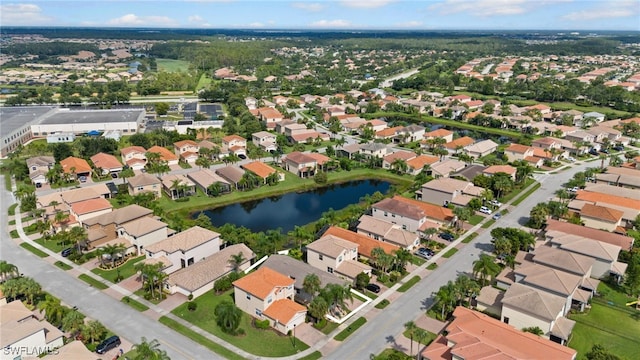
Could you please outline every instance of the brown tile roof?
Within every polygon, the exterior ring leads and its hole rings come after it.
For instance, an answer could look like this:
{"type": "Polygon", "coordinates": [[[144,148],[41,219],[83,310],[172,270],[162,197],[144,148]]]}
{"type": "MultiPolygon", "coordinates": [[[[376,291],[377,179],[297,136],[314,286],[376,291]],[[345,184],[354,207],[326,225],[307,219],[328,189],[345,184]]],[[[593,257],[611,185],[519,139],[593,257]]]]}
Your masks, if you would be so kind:
{"type": "Polygon", "coordinates": [[[281,299],[274,302],[265,310],[263,312],[264,315],[283,324],[288,324],[297,314],[302,313],[306,313],[307,309],[306,307],[288,299],[281,299]]]}
{"type": "Polygon", "coordinates": [[[238,135],[234,135],[229,135],[222,138],[222,141],[226,143],[228,143],[234,140],[241,141],[246,141],[246,139],[238,135]]]}
{"type": "Polygon", "coordinates": [[[158,146],[154,146],[149,149],[148,148],[148,152],[161,154],[160,155],[160,159],[164,161],[169,161],[178,160],[178,158],[174,153],[163,147],[158,146]]]}
{"type": "Polygon", "coordinates": [[[325,235],[313,242],[307,245],[307,249],[314,251],[333,258],[336,258],[346,250],[348,251],[354,249],[358,247],[358,244],[352,242],[339,237],[325,235]]]}
{"type": "Polygon", "coordinates": [[[475,141],[473,138],[466,136],[454,140],[445,144],[444,145],[445,148],[453,150],[460,146],[463,147],[473,144],[475,141]]]}
{"type": "Polygon", "coordinates": [[[120,225],[133,220],[143,217],[151,215],[153,213],[152,210],[133,204],[125,207],[113,210],[112,212],[88,219],[84,221],[84,224],[89,225],[100,224],[104,226],[109,224],[113,224],[120,225]]]}
{"type": "Polygon", "coordinates": [[[552,267],[565,271],[580,275],[584,275],[589,273],[595,261],[593,258],[578,254],[568,251],[548,246],[540,246],[534,251],[533,261],[536,263],[552,267]]]}
{"type": "Polygon", "coordinates": [[[323,236],[331,235],[349,241],[358,245],[358,253],[366,257],[371,257],[371,251],[377,247],[381,247],[387,254],[392,254],[399,249],[399,247],[385,242],[375,240],[364,235],[360,234],[344,229],[333,226],[326,230],[323,236]]]}
{"type": "Polygon", "coordinates": [[[444,222],[452,220],[454,215],[451,209],[417,200],[408,198],[402,196],[396,195],[391,200],[414,207],[418,208],[426,217],[434,219],[444,222]]]}
{"type": "Polygon", "coordinates": [[[423,169],[425,165],[432,165],[436,163],[440,160],[439,157],[435,156],[425,155],[421,155],[409,160],[406,162],[409,167],[409,168],[416,169],[423,169]]]}
{"type": "Polygon", "coordinates": [[[89,214],[90,213],[108,209],[111,209],[112,207],[111,203],[107,200],[103,198],[94,198],[96,199],[91,199],[74,203],[71,206],[72,211],[76,214],[79,215],[89,214]]]}
{"type": "Polygon", "coordinates": [[[155,218],[145,216],[141,218],[128,222],[122,225],[122,228],[130,235],[136,237],[142,236],[163,228],[166,228],[168,225],[162,221],[154,219],[155,218]]]}
{"type": "Polygon", "coordinates": [[[244,170],[240,169],[239,167],[233,166],[228,166],[216,169],[215,173],[222,177],[226,180],[231,182],[235,184],[239,182],[242,178],[244,174],[244,170]]]}
{"type": "Polygon", "coordinates": [[[640,200],[631,199],[619,196],[600,193],[583,190],[579,190],[576,194],[576,200],[582,200],[591,202],[595,202],[613,204],[633,209],[640,210],[640,200]]]}
{"type": "Polygon", "coordinates": [[[168,254],[178,251],[185,251],[190,250],[214,239],[219,238],[220,234],[198,226],[195,226],[172,236],[146,247],[147,250],[153,253],[162,251],[168,254]]]}
{"type": "Polygon", "coordinates": [[[91,168],[87,161],[83,159],[71,156],[67,158],[60,161],[62,168],[64,173],[71,173],[73,168],[75,168],[75,174],[80,173],[91,172],[91,168]]]}
{"type": "Polygon", "coordinates": [[[100,168],[104,170],[108,170],[118,168],[122,168],[122,165],[115,156],[101,152],[94,155],[90,158],[96,168],[100,168]]]}
{"type": "Polygon", "coordinates": [[[290,278],[287,276],[266,267],[261,267],[256,271],[251,273],[240,279],[233,282],[234,286],[263,300],[276,288],[281,288],[291,286],[295,283],[295,280],[290,278]]]}
{"type": "Polygon", "coordinates": [[[531,147],[525,145],[517,144],[511,144],[510,146],[505,149],[505,151],[513,152],[516,153],[520,153],[524,154],[525,153],[531,149],[531,147]]]}
{"type": "Polygon", "coordinates": [[[396,159],[406,160],[405,161],[412,159],[416,157],[415,153],[410,151],[406,151],[400,150],[385,156],[383,160],[389,163],[393,163],[396,159]]]}
{"type": "Polygon", "coordinates": [[[488,167],[482,171],[487,174],[505,173],[511,175],[515,174],[517,170],[516,168],[510,165],[492,165],[488,167]]]}
{"type": "Polygon", "coordinates": [[[173,145],[178,148],[180,148],[184,146],[189,146],[198,147],[199,145],[195,141],[191,140],[183,140],[181,141],[175,142],[173,145]]]}
{"type": "Polygon", "coordinates": [[[156,184],[160,184],[161,182],[162,181],[155,176],[147,173],[142,173],[127,179],[127,181],[131,186],[135,187],[140,186],[144,186],[156,184]]]}
{"type": "Polygon", "coordinates": [[[270,166],[262,162],[258,161],[254,161],[240,166],[248,171],[250,171],[254,173],[260,177],[264,179],[270,175],[276,172],[276,170],[270,166]]]}
{"type": "Polygon", "coordinates": [[[376,132],[375,136],[378,137],[386,137],[395,136],[402,128],[402,126],[398,126],[394,127],[381,130],[376,132]]]}
{"type": "Polygon", "coordinates": [[[588,217],[608,222],[615,223],[619,222],[621,220],[624,213],[621,211],[606,207],[603,206],[593,205],[589,203],[585,203],[580,211],[580,216],[588,217]]]}
{"type": "Polygon", "coordinates": [[[292,162],[296,164],[302,164],[316,161],[315,158],[311,157],[310,154],[303,153],[301,152],[296,151],[288,154],[285,157],[286,160],[292,162]]]}
{"type": "Polygon", "coordinates": [[[447,327],[446,335],[441,335],[420,353],[423,358],[434,360],[439,359],[451,360],[454,354],[461,357],[463,352],[465,359],[474,360],[491,358],[492,359],[538,359],[542,353],[545,358],[557,360],[574,360],[576,356],[576,351],[539,336],[522,331],[489,316],[463,307],[457,307],[453,313],[454,319],[447,327]],[[468,351],[472,351],[476,354],[470,357],[468,351]],[[476,352],[480,347],[482,351],[476,352]]]}
{"type": "Polygon", "coordinates": [[[147,150],[143,147],[139,146],[130,146],[121,149],[121,153],[123,156],[128,154],[131,153],[138,153],[145,154],[147,150]]]}
{"type": "Polygon", "coordinates": [[[547,224],[545,228],[546,236],[557,236],[561,233],[568,234],[573,234],[582,237],[607,243],[618,246],[624,250],[628,251],[632,248],[634,240],[632,237],[611,233],[603,230],[595,229],[552,219],[548,219],[547,224]]]}
{"type": "Polygon", "coordinates": [[[438,137],[445,137],[453,134],[453,132],[442,128],[429,132],[425,133],[424,136],[425,138],[438,137]]]}
{"type": "Polygon", "coordinates": [[[309,153],[305,155],[307,155],[312,158],[316,161],[318,165],[322,166],[323,165],[327,162],[331,160],[330,158],[322,154],[318,153],[309,153]]]}

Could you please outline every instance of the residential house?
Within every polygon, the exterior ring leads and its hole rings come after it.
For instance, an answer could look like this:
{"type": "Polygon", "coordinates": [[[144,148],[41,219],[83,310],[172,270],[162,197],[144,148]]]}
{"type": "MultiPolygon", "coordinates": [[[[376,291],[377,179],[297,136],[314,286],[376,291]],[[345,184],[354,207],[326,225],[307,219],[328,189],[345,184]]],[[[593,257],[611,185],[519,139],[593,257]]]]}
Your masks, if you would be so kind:
{"type": "Polygon", "coordinates": [[[538,246],[533,253],[532,261],[537,264],[541,264],[545,266],[553,268],[580,276],[586,279],[587,278],[592,277],[592,271],[595,261],[594,259],[584,255],[564,250],[551,246],[538,246]]]}
{"type": "Polygon", "coordinates": [[[291,135],[289,139],[293,144],[305,143],[309,144],[313,141],[317,141],[318,139],[321,141],[329,141],[331,138],[330,134],[323,132],[319,132],[314,130],[310,130],[312,131],[298,132],[291,135]]]}
{"type": "Polygon", "coordinates": [[[101,175],[118,174],[123,168],[123,166],[114,155],[101,152],[94,155],[90,158],[96,170],[101,169],[101,175]]]}
{"type": "Polygon", "coordinates": [[[104,214],[111,212],[113,207],[109,201],[101,197],[93,199],[89,199],[82,201],[76,202],[70,205],[70,212],[81,224],[84,220],[104,214]]]}
{"type": "Polygon", "coordinates": [[[453,313],[454,320],[450,322],[445,331],[421,351],[421,358],[427,360],[445,360],[468,359],[477,354],[483,354],[478,356],[500,359],[538,359],[542,353],[545,358],[560,360],[575,360],[577,356],[576,350],[561,345],[547,339],[511,326],[482,313],[458,306],[453,313]]]}
{"type": "Polygon", "coordinates": [[[441,138],[445,140],[445,143],[453,141],[453,132],[449,130],[443,129],[445,128],[441,128],[439,129],[428,132],[427,131],[424,135],[424,139],[427,140],[435,138],[441,138]]]}
{"type": "Polygon", "coordinates": [[[582,119],[583,122],[586,122],[586,119],[592,119],[596,123],[600,123],[604,121],[606,117],[604,114],[597,112],[588,112],[583,114],[582,119]]]}
{"type": "Polygon", "coordinates": [[[465,168],[468,165],[464,162],[456,159],[447,159],[431,166],[431,172],[435,179],[436,178],[449,177],[451,173],[457,172],[465,168]]]}
{"type": "Polygon", "coordinates": [[[471,145],[475,143],[475,141],[472,137],[465,136],[444,144],[444,148],[448,150],[450,154],[457,154],[467,146],[471,145]]]}
{"type": "Polygon", "coordinates": [[[516,168],[510,165],[491,165],[483,170],[483,175],[491,177],[492,176],[498,173],[504,173],[510,176],[514,181],[516,180],[516,176],[517,170],[516,168]]]}
{"type": "Polygon", "coordinates": [[[224,149],[228,150],[228,152],[237,155],[246,155],[246,139],[238,135],[229,135],[222,138],[222,144],[224,149]]]}
{"type": "Polygon", "coordinates": [[[569,133],[565,136],[565,139],[572,142],[573,143],[585,143],[593,145],[595,145],[596,137],[596,136],[583,130],[577,130],[569,133]]]}
{"type": "Polygon", "coordinates": [[[91,351],[79,340],[68,342],[68,343],[43,357],[43,359],[48,360],[65,360],[69,359],[80,360],[100,360],[100,356],[96,353],[91,351]]]}
{"type": "Polygon", "coordinates": [[[383,157],[383,161],[382,166],[385,169],[391,169],[395,166],[394,164],[396,160],[404,161],[405,163],[409,160],[416,158],[417,154],[411,151],[400,150],[392,153],[383,157]]]}
{"type": "Polygon", "coordinates": [[[208,195],[213,195],[209,189],[211,185],[215,184],[219,184],[217,192],[221,194],[227,193],[231,191],[231,186],[229,182],[217,174],[213,170],[206,168],[200,170],[188,173],[187,176],[201,191],[208,195]]]}
{"type": "Polygon", "coordinates": [[[156,198],[160,198],[162,195],[162,182],[156,176],[146,173],[142,173],[127,179],[128,191],[130,195],[134,196],[142,193],[149,192],[154,193],[156,198]]]}
{"type": "Polygon", "coordinates": [[[174,165],[178,165],[179,159],[176,155],[167,149],[168,148],[157,146],[157,145],[152,147],[147,150],[148,153],[155,153],[159,154],[159,160],[165,162],[170,166],[174,165]]]}
{"type": "Polygon", "coordinates": [[[168,275],[183,268],[191,266],[220,251],[222,242],[220,234],[198,226],[194,226],[184,231],[145,247],[146,257],[145,261],[161,261],[165,266],[162,271],[168,275]]]}
{"type": "Polygon", "coordinates": [[[393,196],[395,197],[385,199],[372,205],[372,217],[389,222],[393,224],[397,224],[407,231],[423,233],[428,229],[433,228],[437,229],[450,223],[454,217],[451,209],[400,196],[393,196]]]}
{"type": "Polygon", "coordinates": [[[30,178],[32,182],[36,187],[40,187],[44,184],[48,183],[47,174],[53,167],[55,163],[55,160],[53,156],[37,156],[26,159],[26,163],[28,168],[30,178]]]}
{"type": "Polygon", "coordinates": [[[237,306],[246,313],[260,320],[268,319],[272,327],[281,333],[286,334],[297,326],[304,323],[306,315],[306,308],[293,300],[295,295],[294,284],[297,281],[266,267],[261,268],[234,282],[234,297],[237,306]]]}
{"type": "Polygon", "coordinates": [[[360,153],[367,157],[376,157],[381,158],[387,155],[389,152],[388,146],[382,143],[373,142],[369,142],[360,146],[360,153]]]}
{"type": "Polygon", "coordinates": [[[277,138],[275,134],[265,131],[261,131],[252,134],[252,141],[255,145],[263,150],[268,152],[277,150],[278,146],[276,142],[277,138]]]}
{"type": "Polygon", "coordinates": [[[517,144],[512,144],[504,150],[504,155],[508,158],[508,162],[512,162],[525,160],[525,158],[533,156],[533,148],[525,145],[517,144]]]}
{"type": "Polygon", "coordinates": [[[407,167],[407,173],[414,176],[417,175],[425,169],[427,174],[430,174],[432,171],[430,167],[439,162],[440,158],[436,156],[422,155],[413,158],[406,161],[407,167]]]}
{"type": "Polygon", "coordinates": [[[365,235],[354,232],[336,226],[332,226],[324,232],[323,237],[327,236],[331,236],[352,242],[358,245],[357,251],[360,256],[368,259],[372,259],[372,250],[379,247],[383,249],[388,254],[393,254],[400,248],[393,244],[386,242],[375,240],[365,235]]]}
{"type": "Polygon", "coordinates": [[[263,184],[267,184],[267,180],[271,175],[276,174],[277,178],[277,181],[283,181],[285,177],[283,173],[279,172],[272,167],[260,161],[254,161],[240,166],[246,171],[250,171],[259,177],[263,182],[263,184]]]}
{"type": "Polygon", "coordinates": [[[235,270],[240,271],[245,271],[251,264],[256,255],[244,244],[240,243],[229,246],[217,252],[190,266],[178,270],[170,274],[165,284],[166,290],[172,294],[180,293],[187,297],[191,295],[196,298],[204,294],[208,291],[212,291],[215,282],[221,278],[229,274],[235,270]],[[239,264],[235,264],[232,257],[241,253],[243,261],[239,264]]]}
{"type": "Polygon", "coordinates": [[[438,205],[446,205],[450,203],[460,206],[466,206],[472,198],[481,196],[485,189],[477,186],[470,182],[449,178],[438,178],[422,185],[422,188],[416,192],[418,199],[427,202],[438,205]]]}
{"type": "Polygon", "coordinates": [[[350,159],[352,159],[353,155],[359,153],[360,153],[361,148],[361,144],[353,143],[355,144],[351,144],[345,145],[337,149],[336,150],[336,156],[341,157],[346,157],[350,159]]]}
{"type": "Polygon", "coordinates": [[[61,166],[64,174],[72,179],[78,179],[83,176],[87,178],[91,178],[92,169],[86,160],[70,156],[60,161],[61,166]]]}
{"type": "Polygon", "coordinates": [[[624,212],[609,207],[590,204],[591,203],[585,203],[580,210],[580,218],[584,224],[584,226],[597,229],[601,229],[612,232],[621,230],[621,224],[624,212]]]}
{"type": "Polygon", "coordinates": [[[481,175],[486,168],[485,166],[476,164],[472,164],[474,165],[469,165],[463,169],[454,173],[450,174],[451,178],[459,179],[468,181],[472,181],[476,176],[481,175]]]}
{"type": "Polygon", "coordinates": [[[244,175],[245,171],[240,168],[236,166],[228,166],[220,168],[215,170],[215,173],[221,177],[225,180],[235,188],[238,189],[238,185],[242,179],[244,175]]]}
{"type": "MultiPolygon", "coordinates": [[[[87,237],[90,247],[94,248],[102,246],[106,243],[116,239],[120,236],[118,229],[127,223],[147,217],[151,218],[154,215],[152,210],[133,204],[112,211],[92,218],[87,219],[82,223],[87,232],[87,237]]],[[[168,233],[166,233],[161,238],[166,238],[168,233]]]]}
{"type": "Polygon", "coordinates": [[[146,156],[146,149],[140,146],[132,146],[121,149],[121,157],[124,164],[125,164],[134,170],[142,170],[146,164],[147,161],[146,156]]]}
{"type": "Polygon", "coordinates": [[[399,225],[367,215],[362,215],[357,226],[357,233],[360,233],[380,241],[388,242],[411,251],[415,248],[420,245],[420,237],[415,233],[404,229],[399,225]]]}
{"type": "Polygon", "coordinates": [[[190,140],[183,140],[174,143],[174,150],[175,154],[179,157],[179,159],[187,163],[194,164],[198,157],[200,149],[199,144],[194,141],[190,140]]]}
{"type": "Polygon", "coordinates": [[[314,176],[318,166],[317,160],[309,154],[298,152],[298,151],[287,154],[282,160],[284,169],[291,172],[296,175],[302,178],[310,177],[314,176]]]}
{"type": "Polygon", "coordinates": [[[162,186],[166,194],[173,200],[183,197],[194,195],[196,191],[196,185],[188,177],[183,174],[169,174],[160,177],[161,183],[162,181],[162,186]]]}
{"type": "Polygon", "coordinates": [[[39,321],[34,314],[34,312],[30,310],[19,300],[15,300],[10,302],[0,304],[0,345],[3,349],[0,359],[5,360],[11,360],[27,358],[35,358],[48,352],[61,347],[64,345],[64,333],[46,321],[39,321]]]}
{"type": "Polygon", "coordinates": [[[464,147],[464,151],[470,156],[476,159],[490,154],[496,151],[499,145],[491,140],[484,140],[479,142],[478,142],[464,147]]]}
{"type": "Polygon", "coordinates": [[[165,239],[169,236],[173,234],[173,230],[169,229],[167,224],[151,216],[145,216],[119,224],[116,224],[117,234],[118,238],[128,240],[122,243],[130,243],[134,248],[136,254],[143,254],[145,248],[149,246],[165,239]]]}
{"type": "Polygon", "coordinates": [[[343,286],[349,285],[351,281],[347,281],[325,271],[325,269],[319,269],[304,262],[285,255],[276,254],[271,256],[260,266],[269,268],[277,272],[285,275],[295,280],[294,287],[295,293],[294,300],[299,303],[304,304],[309,304],[313,296],[305,291],[303,286],[304,280],[307,276],[312,274],[318,277],[322,287],[331,284],[343,286]]]}
{"type": "Polygon", "coordinates": [[[422,126],[413,124],[402,128],[399,130],[396,136],[396,142],[403,143],[407,143],[414,142],[422,140],[425,134],[425,128],[422,126]]]}
{"type": "Polygon", "coordinates": [[[358,262],[358,244],[340,237],[324,234],[321,238],[306,246],[307,252],[307,263],[312,266],[318,269],[353,282],[360,273],[364,273],[371,275],[372,269],[368,266],[362,263],[358,262]]]}

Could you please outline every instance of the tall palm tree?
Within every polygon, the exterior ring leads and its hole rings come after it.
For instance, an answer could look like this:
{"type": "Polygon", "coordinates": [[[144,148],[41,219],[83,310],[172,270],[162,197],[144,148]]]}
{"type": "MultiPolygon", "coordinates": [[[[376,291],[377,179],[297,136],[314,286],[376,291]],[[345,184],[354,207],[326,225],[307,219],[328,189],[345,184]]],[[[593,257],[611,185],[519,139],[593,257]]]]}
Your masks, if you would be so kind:
{"type": "Polygon", "coordinates": [[[0,282],[3,282],[16,276],[19,275],[19,271],[17,266],[8,262],[4,260],[0,260],[0,282]]]}
{"type": "Polygon", "coordinates": [[[216,317],[216,321],[218,325],[225,332],[231,334],[235,334],[240,324],[242,316],[242,311],[235,304],[230,301],[223,301],[216,306],[214,313],[216,317]]]}
{"type": "Polygon", "coordinates": [[[232,267],[234,272],[237,273],[239,272],[241,266],[246,260],[243,253],[241,252],[236,253],[238,254],[231,255],[230,259],[229,261],[232,267]]]}
{"type": "Polygon", "coordinates": [[[170,359],[164,350],[160,349],[160,344],[158,340],[154,339],[149,341],[144,337],[141,338],[141,343],[135,344],[132,347],[136,354],[132,360],[168,360],[170,359]]]}
{"type": "Polygon", "coordinates": [[[92,343],[101,338],[107,333],[107,330],[103,324],[96,320],[90,320],[81,327],[81,331],[84,338],[88,338],[92,343]]]}
{"type": "Polygon", "coordinates": [[[410,251],[404,248],[402,248],[394,252],[395,258],[395,264],[396,270],[400,271],[404,270],[407,264],[410,260],[412,256],[410,251]]]}
{"type": "Polygon", "coordinates": [[[62,322],[62,329],[66,332],[70,332],[75,338],[75,334],[80,330],[84,323],[85,316],[76,310],[71,310],[63,317],[62,322]]]}
{"type": "Polygon", "coordinates": [[[353,297],[348,286],[342,286],[338,284],[327,284],[320,292],[320,296],[326,300],[329,305],[330,310],[342,309],[346,309],[346,301],[348,300],[352,301],[353,297]]]}
{"type": "Polygon", "coordinates": [[[439,288],[435,295],[435,302],[441,306],[441,320],[445,320],[445,313],[448,313],[452,307],[452,305],[455,301],[455,295],[453,289],[454,288],[453,284],[450,280],[447,284],[439,288]]]}
{"type": "Polygon", "coordinates": [[[61,305],[61,303],[59,299],[47,294],[44,301],[39,304],[41,310],[45,312],[45,318],[52,324],[57,325],[61,323],[62,319],[66,313],[65,307],[61,305]]]}
{"type": "Polygon", "coordinates": [[[500,269],[499,265],[495,263],[494,258],[486,254],[481,254],[478,260],[473,262],[473,270],[474,276],[481,278],[483,287],[486,285],[486,279],[490,280],[499,273],[500,269]]]}
{"type": "Polygon", "coordinates": [[[76,227],[71,228],[67,235],[72,244],[76,245],[78,254],[82,254],[82,247],[86,245],[87,237],[87,233],[84,227],[78,226],[74,226],[76,227]]]}
{"type": "Polygon", "coordinates": [[[311,316],[316,319],[321,319],[325,316],[329,309],[329,306],[326,300],[322,297],[318,296],[311,301],[308,306],[308,311],[311,316]]]}
{"type": "Polygon", "coordinates": [[[410,321],[404,324],[404,326],[405,330],[409,333],[411,343],[410,352],[410,356],[413,356],[413,342],[415,333],[418,328],[415,323],[414,321],[410,321]]]}
{"type": "Polygon", "coordinates": [[[405,160],[403,159],[397,158],[392,162],[391,166],[391,170],[399,174],[402,174],[406,172],[408,168],[408,166],[405,160]]]}
{"type": "MultiPolygon", "coordinates": [[[[480,289],[477,283],[469,278],[469,277],[463,274],[457,277],[455,281],[455,285],[458,289],[460,294],[468,298],[467,304],[469,308],[471,304],[471,299],[473,295],[477,293],[480,289]]],[[[463,300],[461,297],[459,300],[463,300]]]]}
{"type": "Polygon", "coordinates": [[[317,275],[312,273],[311,273],[307,275],[306,275],[303,281],[303,290],[307,293],[313,297],[320,291],[321,287],[321,281],[317,275]]]}
{"type": "Polygon", "coordinates": [[[426,330],[419,328],[418,328],[415,333],[415,338],[419,345],[418,346],[418,359],[420,360],[421,358],[421,347],[427,340],[429,336],[429,334],[426,330]]]}

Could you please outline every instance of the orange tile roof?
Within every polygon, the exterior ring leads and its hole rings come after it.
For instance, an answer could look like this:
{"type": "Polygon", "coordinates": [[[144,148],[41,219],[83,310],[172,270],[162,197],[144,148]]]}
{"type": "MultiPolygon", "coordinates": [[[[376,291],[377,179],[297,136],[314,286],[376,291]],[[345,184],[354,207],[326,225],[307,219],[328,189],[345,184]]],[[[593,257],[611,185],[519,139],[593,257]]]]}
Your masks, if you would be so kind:
{"type": "Polygon", "coordinates": [[[75,174],[80,173],[91,172],[91,168],[87,161],[83,159],[71,156],[67,158],[60,161],[64,173],[71,173],[73,168],[75,168],[75,174]]]}
{"type": "Polygon", "coordinates": [[[445,222],[453,219],[454,215],[451,209],[417,200],[407,198],[402,196],[396,195],[392,199],[411,205],[415,206],[421,209],[427,217],[445,222]]]}
{"type": "Polygon", "coordinates": [[[387,254],[391,254],[400,249],[398,246],[389,243],[376,240],[364,235],[360,234],[338,227],[332,226],[323,234],[323,236],[330,235],[352,242],[359,245],[358,249],[358,253],[366,257],[371,257],[371,252],[374,248],[379,247],[383,249],[387,254]]]}
{"type": "Polygon", "coordinates": [[[287,299],[281,299],[272,303],[267,309],[263,311],[263,315],[278,321],[283,324],[287,324],[299,313],[307,312],[307,308],[291,300],[287,299]]]}
{"type": "Polygon", "coordinates": [[[330,158],[322,154],[318,153],[308,153],[305,155],[307,155],[315,160],[317,164],[321,166],[323,165],[327,162],[331,160],[330,158]]]}
{"type": "Polygon", "coordinates": [[[463,146],[462,147],[470,145],[474,143],[475,141],[473,138],[466,136],[454,140],[443,145],[447,148],[450,149],[455,149],[459,146],[463,146]]]}
{"type": "Polygon", "coordinates": [[[453,314],[455,319],[446,327],[447,335],[441,335],[421,352],[422,357],[430,359],[450,359],[454,356],[471,360],[484,358],[501,359],[539,359],[543,353],[545,359],[564,360],[574,360],[576,355],[576,350],[566,347],[542,337],[522,331],[489,316],[463,307],[457,307],[453,314]]]}
{"type": "Polygon", "coordinates": [[[292,286],[295,282],[295,280],[288,277],[267,267],[261,267],[256,271],[232,283],[234,286],[259,298],[264,300],[275,288],[292,286]]]}
{"type": "Polygon", "coordinates": [[[541,148],[535,147],[533,147],[533,156],[542,158],[547,159],[553,158],[552,157],[552,153],[541,148]]]}
{"type": "Polygon", "coordinates": [[[501,173],[499,172],[505,173],[511,175],[515,174],[517,170],[516,168],[510,165],[494,165],[487,167],[483,172],[488,174],[492,174],[501,173]]]}
{"type": "Polygon", "coordinates": [[[117,168],[122,168],[122,165],[115,156],[101,152],[94,155],[90,158],[96,168],[100,168],[106,170],[117,168]]]}
{"type": "Polygon", "coordinates": [[[398,131],[403,128],[401,126],[397,126],[395,127],[389,128],[381,130],[376,132],[375,136],[378,137],[384,137],[395,136],[398,131]]]}
{"type": "Polygon", "coordinates": [[[223,142],[229,143],[230,142],[234,140],[242,141],[246,141],[246,139],[238,135],[234,135],[229,135],[222,138],[223,142]]]}
{"type": "Polygon", "coordinates": [[[505,149],[505,151],[513,152],[516,153],[520,153],[524,154],[525,153],[531,149],[531,147],[525,145],[517,144],[511,144],[510,146],[505,149]]]}
{"type": "Polygon", "coordinates": [[[584,190],[579,190],[576,195],[576,200],[580,200],[587,201],[594,203],[600,202],[601,203],[611,204],[632,209],[640,210],[640,200],[637,200],[629,198],[601,193],[584,190]]]}
{"type": "Polygon", "coordinates": [[[424,168],[425,165],[432,165],[435,163],[439,161],[439,157],[435,156],[423,155],[418,156],[418,157],[411,159],[406,162],[409,167],[413,169],[420,169],[424,168]]]}
{"type": "Polygon", "coordinates": [[[276,172],[276,170],[270,166],[262,162],[258,161],[254,161],[241,166],[243,168],[254,173],[260,177],[264,179],[271,175],[271,174],[276,172]]]}
{"type": "Polygon", "coordinates": [[[198,147],[198,143],[194,142],[196,141],[188,140],[183,140],[174,143],[174,146],[180,148],[184,146],[191,146],[198,147]]]}
{"type": "Polygon", "coordinates": [[[111,203],[107,200],[103,198],[96,198],[73,203],[71,206],[72,211],[76,214],[81,215],[112,208],[111,203]]]}
{"type": "Polygon", "coordinates": [[[580,211],[580,215],[605,221],[610,222],[616,223],[621,220],[624,213],[618,210],[602,206],[594,205],[589,203],[585,203],[580,211]]]}
{"type": "Polygon", "coordinates": [[[445,137],[453,134],[453,132],[442,128],[429,132],[425,133],[424,136],[425,138],[436,137],[445,137]]]}
{"type": "Polygon", "coordinates": [[[121,153],[122,155],[126,155],[130,153],[134,153],[137,152],[143,154],[147,151],[146,150],[144,147],[138,146],[130,146],[121,149],[121,153]]]}
{"type": "Polygon", "coordinates": [[[163,147],[158,146],[154,146],[149,149],[148,148],[148,152],[161,154],[160,155],[160,159],[164,161],[168,161],[177,160],[178,158],[174,153],[163,147]]]}

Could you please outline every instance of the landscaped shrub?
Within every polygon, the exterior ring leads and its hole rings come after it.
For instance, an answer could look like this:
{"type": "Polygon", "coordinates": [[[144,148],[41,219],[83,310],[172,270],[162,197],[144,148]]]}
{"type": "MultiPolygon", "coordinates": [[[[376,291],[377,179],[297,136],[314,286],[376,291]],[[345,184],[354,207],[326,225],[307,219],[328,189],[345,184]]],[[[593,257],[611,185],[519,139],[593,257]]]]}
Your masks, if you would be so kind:
{"type": "Polygon", "coordinates": [[[197,309],[197,303],[195,302],[190,302],[187,304],[187,308],[188,310],[193,312],[194,311],[197,309]]]}
{"type": "Polygon", "coordinates": [[[223,292],[232,288],[232,284],[234,281],[239,279],[241,275],[238,273],[233,272],[228,275],[224,277],[221,278],[214,283],[213,290],[216,292],[223,292]]]}
{"type": "Polygon", "coordinates": [[[183,197],[181,198],[176,199],[173,201],[178,202],[187,202],[191,199],[188,197],[183,197]]]}
{"type": "Polygon", "coordinates": [[[266,320],[255,320],[255,322],[254,324],[256,328],[261,329],[268,329],[270,328],[270,324],[269,320],[265,319],[266,320]]]}

